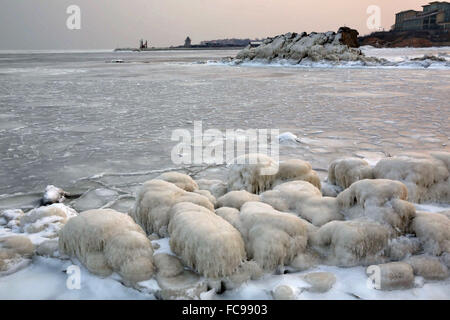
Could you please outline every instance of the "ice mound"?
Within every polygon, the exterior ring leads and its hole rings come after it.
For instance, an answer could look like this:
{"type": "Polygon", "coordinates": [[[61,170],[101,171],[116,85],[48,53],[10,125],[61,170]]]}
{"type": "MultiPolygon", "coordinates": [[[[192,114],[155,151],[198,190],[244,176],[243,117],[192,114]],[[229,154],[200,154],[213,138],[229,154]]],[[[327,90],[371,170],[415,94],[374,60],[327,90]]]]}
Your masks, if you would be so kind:
{"type": "Polygon", "coordinates": [[[228,191],[244,190],[256,194],[264,191],[270,188],[273,181],[274,181],[275,175],[278,171],[279,167],[278,163],[274,159],[262,154],[249,154],[236,158],[230,168],[228,178],[228,191]]]}
{"type": "Polygon", "coordinates": [[[173,205],[182,202],[190,202],[204,207],[212,211],[214,210],[214,206],[208,198],[202,195],[184,190],[171,183],[161,180],[154,180],[146,181],[137,193],[136,201],[130,215],[144,230],[148,234],[156,233],[163,237],[168,236],[167,228],[169,224],[169,212],[173,205]]]}
{"type": "Polygon", "coordinates": [[[290,132],[284,132],[278,136],[278,139],[280,143],[299,143],[301,142],[299,138],[294,134],[290,132]]]}
{"type": "Polygon", "coordinates": [[[277,186],[272,190],[264,192],[261,196],[261,201],[270,205],[275,209],[284,212],[291,212],[302,218],[307,220],[316,226],[321,226],[324,224],[334,220],[343,220],[343,216],[339,211],[338,203],[335,198],[327,197],[322,197],[321,191],[309,182],[303,181],[292,181],[277,186]]]}
{"type": "Polygon", "coordinates": [[[379,283],[375,283],[375,288],[382,290],[391,290],[406,289],[414,287],[414,275],[413,268],[408,264],[404,262],[392,262],[390,263],[382,264],[375,266],[370,266],[366,269],[368,274],[372,274],[375,270],[379,269],[379,283]]]}
{"type": "Polygon", "coordinates": [[[355,221],[333,221],[324,225],[316,232],[312,234],[309,242],[312,248],[321,255],[324,261],[328,264],[346,267],[384,262],[384,251],[388,244],[391,234],[388,227],[375,222],[363,221],[353,220],[355,221]]]}
{"type": "Polygon", "coordinates": [[[198,274],[188,270],[184,270],[183,272],[176,276],[172,277],[165,277],[158,275],[156,277],[160,289],[156,291],[155,295],[160,299],[165,300],[198,300],[202,294],[208,290],[208,285],[204,278],[203,280],[198,274]]]}
{"type": "Polygon", "coordinates": [[[222,207],[226,207],[235,208],[239,210],[241,209],[242,205],[243,205],[247,202],[255,201],[259,201],[260,197],[257,195],[248,192],[244,190],[240,190],[242,191],[232,191],[219,198],[217,201],[217,206],[218,208],[222,207]]]}
{"type": "Polygon", "coordinates": [[[334,185],[336,185],[344,189],[348,188],[352,184],[357,181],[365,179],[372,179],[373,177],[372,169],[366,161],[362,159],[356,158],[346,158],[344,159],[339,159],[332,162],[329,167],[328,176],[328,182],[334,185]]]}
{"type": "Polygon", "coordinates": [[[380,160],[373,170],[374,177],[378,179],[385,179],[398,180],[404,183],[408,189],[408,201],[420,203],[427,202],[441,202],[450,203],[450,153],[442,152],[435,152],[428,155],[424,154],[409,154],[380,160]]]}
{"type": "Polygon", "coordinates": [[[417,255],[419,256],[414,256],[405,261],[412,266],[415,275],[420,276],[426,279],[433,280],[443,280],[449,277],[449,270],[445,265],[441,263],[439,259],[435,257],[426,255],[417,255]]]}
{"type": "Polygon", "coordinates": [[[280,300],[284,301],[289,300],[296,300],[296,289],[288,285],[280,285],[273,289],[271,293],[274,300],[280,300]]]}
{"type": "Polygon", "coordinates": [[[199,187],[197,183],[189,176],[188,175],[177,172],[166,172],[155,178],[156,179],[166,181],[174,184],[178,187],[186,191],[191,192],[195,191],[195,190],[199,189],[199,187]]]}
{"type": "Polygon", "coordinates": [[[46,240],[57,238],[59,231],[66,222],[77,215],[77,212],[71,208],[60,203],[56,203],[48,206],[44,206],[33,209],[25,213],[21,209],[7,210],[3,211],[0,215],[0,226],[4,226],[8,230],[15,233],[21,233],[29,237],[33,243],[37,245],[46,240]]]}
{"type": "Polygon", "coordinates": [[[312,168],[311,163],[298,159],[291,159],[280,163],[278,171],[275,177],[275,181],[273,182],[272,186],[276,186],[283,183],[291,181],[305,181],[310,183],[319,189],[321,189],[321,184],[320,179],[316,172],[312,168]]]}
{"type": "Polygon", "coordinates": [[[58,237],[58,232],[67,222],[70,219],[77,216],[77,212],[71,208],[62,204],[58,203],[47,206],[40,207],[32,210],[20,217],[20,230],[22,233],[35,234],[39,233],[40,237],[47,238],[54,238],[58,237]]]}
{"type": "Polygon", "coordinates": [[[58,188],[52,185],[50,185],[46,187],[42,200],[42,205],[46,205],[63,202],[65,200],[66,192],[60,188],[58,188]]]}
{"type": "Polygon", "coordinates": [[[196,182],[201,190],[207,190],[217,199],[224,195],[228,192],[227,183],[224,182],[220,180],[219,180],[198,179],[200,180],[196,180],[196,182]]]}
{"type": "Polygon", "coordinates": [[[304,32],[299,34],[295,33],[289,33],[264,40],[260,46],[256,47],[248,47],[239,52],[233,62],[237,64],[250,61],[257,62],[267,62],[288,61],[293,64],[299,64],[308,61],[317,62],[322,61],[326,61],[334,63],[347,62],[359,62],[363,64],[369,64],[381,61],[375,58],[366,57],[358,48],[357,31],[349,28],[344,27],[339,29],[337,33],[331,31],[324,33],[317,33],[313,32],[309,34],[304,32]]]}
{"type": "Polygon", "coordinates": [[[417,212],[415,217],[412,222],[411,228],[412,230],[420,240],[426,253],[433,255],[440,255],[446,253],[450,253],[450,219],[444,215],[437,213],[417,212]]]}
{"type": "Polygon", "coordinates": [[[208,209],[189,202],[174,204],[170,214],[171,216],[169,225],[170,243],[171,250],[176,254],[180,256],[183,262],[188,266],[206,277],[213,278],[219,278],[231,275],[246,258],[246,254],[244,246],[244,242],[240,233],[228,222],[208,209]]]}
{"type": "Polygon", "coordinates": [[[0,226],[3,226],[14,231],[20,230],[20,219],[24,214],[23,210],[17,209],[8,209],[10,210],[5,210],[0,213],[0,226]]]}
{"type": "Polygon", "coordinates": [[[332,186],[327,186],[330,191],[326,193],[334,193],[331,189],[333,185],[340,189],[345,189],[357,181],[365,179],[387,179],[400,181],[405,184],[408,190],[408,201],[417,203],[432,202],[450,203],[450,153],[444,152],[432,152],[429,154],[423,154],[411,153],[382,159],[372,168],[365,160],[354,158],[339,159],[331,163],[329,167],[328,178],[328,182],[332,186]]]}
{"type": "Polygon", "coordinates": [[[97,209],[83,212],[78,216],[69,220],[60,232],[59,243],[60,253],[76,258],[82,262],[90,272],[103,277],[108,276],[114,272],[118,273],[126,284],[131,286],[137,282],[146,280],[151,278],[154,270],[153,261],[153,251],[151,243],[140,226],[139,226],[128,216],[110,209],[97,209]]]}
{"type": "Polygon", "coordinates": [[[306,289],[306,290],[312,292],[319,293],[323,293],[329,291],[333,286],[336,282],[336,277],[333,273],[327,272],[314,272],[304,275],[302,278],[311,286],[306,289]]]}
{"type": "Polygon", "coordinates": [[[347,219],[356,219],[363,218],[378,222],[390,226],[400,235],[405,233],[408,229],[411,221],[415,215],[415,209],[414,205],[406,201],[408,194],[406,186],[402,182],[383,179],[378,179],[372,180],[366,179],[354,183],[347,189],[338,195],[337,200],[342,212],[347,219]]]}
{"type": "Polygon", "coordinates": [[[235,163],[231,165],[228,180],[228,188],[230,191],[239,190],[245,190],[251,193],[258,194],[270,189],[279,184],[290,181],[299,180],[308,181],[320,189],[320,180],[317,174],[308,162],[302,160],[294,159],[279,163],[267,156],[262,154],[251,154],[235,158],[235,163]]]}
{"type": "Polygon", "coordinates": [[[26,266],[31,262],[31,258],[34,253],[35,248],[33,244],[27,237],[19,235],[11,235],[13,236],[0,237],[0,276],[8,274],[13,273],[26,266]]]}
{"type": "Polygon", "coordinates": [[[305,221],[291,214],[280,212],[272,208],[270,205],[258,202],[247,202],[242,207],[239,214],[233,215],[229,215],[229,222],[239,229],[244,240],[248,259],[252,259],[260,265],[265,271],[272,271],[280,266],[289,265],[294,258],[306,248],[308,236],[308,223],[305,221]]]}

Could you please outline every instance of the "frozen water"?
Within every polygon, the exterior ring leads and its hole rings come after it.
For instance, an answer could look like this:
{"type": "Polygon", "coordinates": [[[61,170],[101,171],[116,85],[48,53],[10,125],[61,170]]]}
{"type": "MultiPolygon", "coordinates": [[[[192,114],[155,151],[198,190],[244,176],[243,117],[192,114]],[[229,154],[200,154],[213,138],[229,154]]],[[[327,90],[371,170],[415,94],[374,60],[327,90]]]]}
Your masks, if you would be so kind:
{"type": "MultiPolygon", "coordinates": [[[[450,151],[449,105],[450,69],[445,63],[411,62],[415,58],[430,54],[448,59],[450,48],[404,49],[376,49],[365,46],[364,53],[397,63],[399,67],[365,67],[358,65],[331,67],[326,63],[294,67],[239,65],[197,62],[218,61],[227,56],[235,56],[237,51],[126,52],[0,52],[0,182],[0,210],[19,209],[28,210],[38,206],[46,185],[54,185],[79,198],[64,200],[78,211],[108,206],[126,213],[133,203],[136,190],[145,181],[166,171],[177,170],[201,178],[226,180],[226,171],[218,166],[202,172],[199,167],[183,169],[171,162],[171,150],[179,142],[170,140],[174,129],[189,129],[192,133],[194,121],[203,120],[203,129],[279,129],[289,141],[297,141],[280,145],[280,159],[299,158],[310,162],[323,180],[329,164],[334,159],[353,156],[365,159],[373,166],[383,157],[409,151],[419,152],[425,150],[450,151]],[[123,59],[121,64],[109,62],[123,59]]],[[[32,264],[19,272],[0,278],[0,298],[17,299],[125,299],[153,298],[152,292],[157,286],[153,281],[143,283],[143,291],[123,287],[114,277],[103,279],[90,275],[84,268],[82,290],[66,289],[67,275],[63,272],[72,262],[35,257],[32,264]]],[[[367,278],[362,267],[345,269],[320,266],[306,272],[325,271],[334,273],[338,279],[334,287],[326,294],[316,294],[303,290],[307,285],[298,274],[267,275],[261,280],[248,282],[240,288],[217,295],[209,292],[201,297],[213,299],[267,299],[276,285],[287,284],[296,287],[297,299],[449,299],[449,281],[427,282],[414,289],[390,292],[368,290],[366,283],[367,278]]],[[[171,253],[168,238],[152,241],[160,245],[157,252],[171,253]]],[[[427,204],[416,207],[421,210],[438,212],[446,209],[441,205],[427,204]]],[[[0,226],[0,235],[10,234],[11,230],[0,226]]]]}
{"type": "MultiPolygon", "coordinates": [[[[326,168],[330,160],[363,151],[396,153],[411,150],[449,150],[449,70],[381,68],[305,68],[255,67],[201,64],[195,62],[221,59],[227,56],[235,56],[238,51],[181,51],[175,52],[110,53],[106,52],[33,53],[23,52],[0,53],[0,160],[2,164],[0,194],[43,192],[45,186],[52,184],[69,191],[77,179],[104,173],[118,173],[141,172],[174,167],[170,158],[172,148],[179,142],[170,140],[172,131],[181,128],[193,130],[193,121],[203,120],[204,129],[216,128],[222,131],[226,129],[273,128],[296,135],[304,142],[294,148],[289,144],[281,146],[281,157],[287,158],[296,156],[309,161],[316,167],[326,168]],[[119,58],[129,63],[116,64],[106,63],[119,58]],[[83,72],[66,72],[76,69],[83,72]]],[[[363,48],[366,54],[392,59],[405,56],[416,57],[428,54],[448,53],[450,48],[404,49],[385,49],[363,48]]]]}
{"type": "Polygon", "coordinates": [[[112,202],[117,198],[118,194],[116,191],[102,188],[91,190],[84,194],[79,198],[71,203],[74,209],[81,212],[92,209],[97,209],[102,207],[112,202]]]}

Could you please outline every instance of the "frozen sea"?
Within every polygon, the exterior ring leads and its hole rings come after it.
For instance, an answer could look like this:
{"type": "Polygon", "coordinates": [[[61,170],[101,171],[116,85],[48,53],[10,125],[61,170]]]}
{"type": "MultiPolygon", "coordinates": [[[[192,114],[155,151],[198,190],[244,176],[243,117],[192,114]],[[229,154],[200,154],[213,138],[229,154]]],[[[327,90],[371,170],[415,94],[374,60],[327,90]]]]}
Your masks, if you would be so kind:
{"type": "MultiPolygon", "coordinates": [[[[401,65],[397,67],[330,66],[324,63],[305,67],[258,65],[233,66],[218,62],[223,58],[235,56],[237,51],[72,52],[44,51],[29,52],[9,51],[0,53],[0,210],[12,208],[30,209],[35,206],[46,185],[53,184],[75,194],[102,187],[102,197],[99,206],[119,195],[124,196],[117,209],[129,207],[136,188],[144,181],[167,169],[179,167],[171,162],[171,150],[178,143],[170,140],[173,130],[185,128],[192,131],[194,121],[203,121],[203,129],[277,129],[297,136],[299,141],[284,143],[280,146],[280,158],[299,158],[309,161],[323,178],[330,161],[343,156],[354,156],[366,159],[373,164],[383,157],[409,151],[437,150],[450,152],[450,48],[403,49],[376,49],[366,46],[363,51],[368,55],[385,58],[401,65]],[[442,56],[447,62],[423,63],[410,60],[425,55],[442,56]]],[[[0,279],[0,298],[148,298],[125,287],[111,295],[111,288],[117,288],[118,282],[106,278],[100,293],[89,287],[80,293],[62,293],[65,281],[60,272],[66,267],[63,261],[39,259],[29,267],[13,275],[0,279]],[[31,290],[50,283],[48,291],[31,290]]],[[[345,284],[348,279],[365,279],[362,267],[353,272],[336,274],[343,282],[325,298],[349,298],[356,296],[364,298],[450,298],[449,284],[427,284],[422,291],[409,291],[400,296],[369,293],[357,287],[353,293],[345,284]]],[[[267,292],[260,283],[254,283],[234,294],[238,298],[267,298],[267,292]]],[[[197,177],[223,178],[225,173],[220,167],[199,172],[197,177]]],[[[264,283],[287,282],[291,274],[264,283]]]]}
{"type": "MultiPolygon", "coordinates": [[[[369,157],[412,150],[450,150],[450,67],[424,68],[419,65],[402,68],[305,68],[262,66],[234,66],[199,63],[236,55],[237,51],[173,51],[169,52],[14,52],[0,53],[0,194],[40,192],[49,184],[65,187],[77,179],[105,172],[116,173],[146,171],[171,167],[170,152],[177,142],[170,141],[172,131],[181,128],[193,130],[193,122],[202,120],[204,129],[275,128],[304,138],[303,142],[295,147],[287,146],[281,150],[281,157],[297,155],[311,162],[315,168],[327,168],[330,159],[357,154],[369,157]],[[121,59],[125,63],[110,63],[121,59]]],[[[432,54],[450,54],[450,48],[428,48],[424,49],[366,49],[367,54],[395,60],[432,54]]]]}

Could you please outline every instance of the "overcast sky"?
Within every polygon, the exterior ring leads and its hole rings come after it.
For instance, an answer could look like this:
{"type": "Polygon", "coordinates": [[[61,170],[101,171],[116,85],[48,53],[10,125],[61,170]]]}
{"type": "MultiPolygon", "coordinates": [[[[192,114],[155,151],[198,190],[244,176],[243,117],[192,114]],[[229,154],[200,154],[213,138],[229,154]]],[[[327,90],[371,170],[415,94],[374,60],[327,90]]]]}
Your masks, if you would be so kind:
{"type": "Polygon", "coordinates": [[[345,25],[358,29],[362,35],[371,32],[367,27],[367,8],[371,5],[378,5],[381,10],[381,26],[387,29],[394,23],[395,13],[407,9],[419,9],[428,1],[420,0],[69,0],[0,0],[0,49],[6,50],[25,49],[108,49],[118,47],[136,46],[140,38],[148,39],[151,46],[181,45],[188,34],[194,43],[206,40],[228,38],[260,38],[288,32],[335,31],[341,26],[345,25]],[[81,30],[69,30],[66,26],[66,21],[69,16],[66,12],[68,5],[78,5],[81,10],[81,30]]]}

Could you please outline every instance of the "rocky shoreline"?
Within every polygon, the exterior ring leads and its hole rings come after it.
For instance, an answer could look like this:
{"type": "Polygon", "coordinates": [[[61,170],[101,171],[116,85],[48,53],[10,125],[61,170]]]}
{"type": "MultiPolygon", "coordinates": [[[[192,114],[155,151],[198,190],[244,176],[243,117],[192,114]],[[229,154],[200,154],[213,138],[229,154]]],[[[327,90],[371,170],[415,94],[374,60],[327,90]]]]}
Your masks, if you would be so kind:
{"type": "Polygon", "coordinates": [[[228,181],[201,179],[194,180],[191,176],[177,172],[165,172],[139,186],[125,207],[118,206],[119,195],[101,189],[91,190],[77,199],[69,201],[70,194],[52,186],[46,188],[42,203],[46,204],[25,212],[21,210],[4,210],[0,215],[0,275],[12,274],[32,263],[34,256],[77,261],[93,274],[102,278],[117,274],[123,285],[150,293],[162,299],[197,299],[206,294],[215,295],[241,287],[245,282],[262,279],[266,276],[309,271],[298,278],[309,285],[300,290],[287,284],[273,286],[271,293],[274,299],[297,299],[303,291],[323,294],[331,290],[337,281],[336,276],[329,272],[312,272],[317,266],[351,267],[362,266],[367,268],[367,276],[378,290],[402,290],[419,287],[430,281],[441,281],[449,278],[450,256],[450,223],[448,210],[437,213],[416,210],[414,203],[450,203],[449,152],[431,152],[427,154],[406,154],[382,159],[374,167],[361,159],[350,158],[338,159],[330,164],[327,179],[322,181],[308,162],[298,159],[281,162],[276,175],[262,176],[262,170],[273,167],[274,160],[264,155],[247,155],[245,164],[234,164],[228,170],[228,181]],[[157,284],[149,288],[147,282],[154,279],[157,284]],[[84,201],[94,196],[102,201],[84,201]],[[166,241],[167,250],[158,251],[166,241]],[[372,278],[373,272],[377,272],[377,278],[372,278]]]}
{"type": "Polygon", "coordinates": [[[236,64],[247,62],[268,62],[287,61],[292,64],[299,64],[308,61],[314,62],[327,61],[332,63],[351,62],[358,62],[365,65],[378,64],[382,62],[380,59],[365,56],[359,48],[357,37],[359,33],[355,30],[346,27],[342,27],[336,32],[317,33],[313,32],[309,34],[305,32],[301,33],[289,33],[264,40],[260,46],[256,47],[248,47],[239,52],[233,61],[236,64]]]}
{"type": "Polygon", "coordinates": [[[358,41],[361,46],[369,45],[378,48],[396,48],[411,47],[418,48],[437,47],[450,46],[450,33],[447,31],[432,30],[428,31],[425,30],[421,31],[399,31],[377,32],[364,36],[358,38],[358,41]]]}

